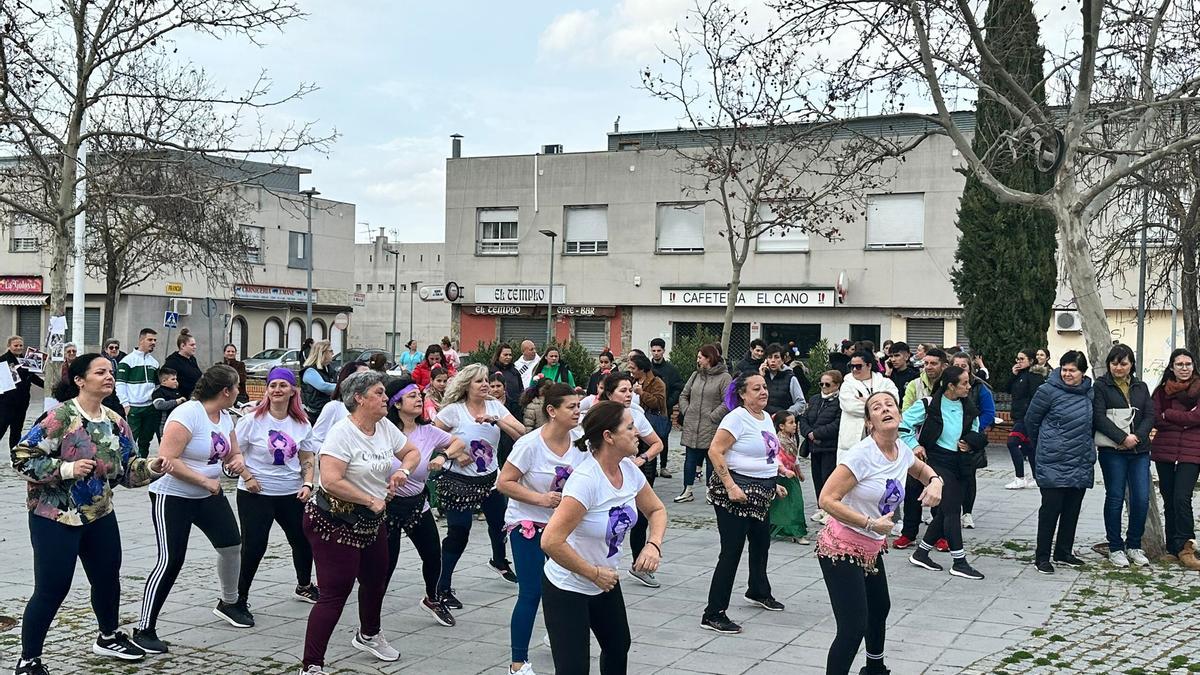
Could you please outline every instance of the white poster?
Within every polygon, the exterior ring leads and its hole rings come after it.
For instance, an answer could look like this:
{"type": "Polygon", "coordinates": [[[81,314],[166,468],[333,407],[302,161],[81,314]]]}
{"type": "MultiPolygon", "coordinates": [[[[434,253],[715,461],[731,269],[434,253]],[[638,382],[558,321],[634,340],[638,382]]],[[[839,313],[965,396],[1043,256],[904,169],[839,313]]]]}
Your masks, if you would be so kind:
{"type": "MultiPolygon", "coordinates": [[[[67,328],[66,316],[51,316],[45,345],[51,361],[56,362],[64,362],[64,357],[65,335],[67,328]]],[[[80,346],[80,351],[82,351],[82,343],[80,346]]]]}

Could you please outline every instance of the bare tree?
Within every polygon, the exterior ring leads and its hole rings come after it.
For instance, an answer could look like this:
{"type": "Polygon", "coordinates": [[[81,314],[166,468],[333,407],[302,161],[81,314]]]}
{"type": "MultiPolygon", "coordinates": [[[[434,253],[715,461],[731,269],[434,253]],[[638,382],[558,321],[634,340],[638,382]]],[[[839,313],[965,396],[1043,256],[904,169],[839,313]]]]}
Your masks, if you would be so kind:
{"type": "Polygon", "coordinates": [[[840,226],[861,216],[866,193],[883,187],[891,177],[881,159],[903,153],[892,140],[858,135],[813,106],[807,96],[813,85],[801,67],[803,45],[779,39],[778,26],[755,32],[745,10],[734,10],[722,0],[701,0],[672,34],[672,47],[662,50],[664,72],[642,71],[642,87],[653,96],[678,105],[682,120],[695,139],[675,148],[686,196],[716,206],[722,217],[722,236],[728,247],[731,269],[721,340],[722,349],[727,352],[743,269],[754,241],[769,233],[779,235],[797,231],[830,239],[838,238],[840,226]]]}
{"type": "Polygon", "coordinates": [[[52,315],[65,313],[66,273],[72,257],[72,218],[89,207],[76,199],[77,184],[88,185],[88,199],[97,198],[104,174],[114,172],[113,155],[100,162],[85,162],[80,149],[120,144],[139,153],[170,150],[207,156],[256,157],[274,160],[304,148],[324,149],[334,136],[316,134],[311,124],[300,123],[273,130],[264,119],[266,111],[314,91],[307,83],[278,96],[273,95],[265,73],[245,92],[231,95],[215,85],[199,67],[177,61],[173,39],[189,30],[218,37],[254,40],[266,30],[277,30],[303,15],[293,0],[140,0],[76,0],[48,3],[15,0],[0,4],[0,153],[17,159],[4,164],[0,187],[0,205],[42,223],[51,244],[50,297],[52,315]],[[131,123],[138,119],[156,121],[148,126],[131,123]]]}
{"type": "Polygon", "coordinates": [[[1080,0],[1082,22],[1065,48],[1046,50],[1050,63],[1045,82],[1064,105],[1049,109],[1037,104],[1035,96],[997,62],[984,41],[984,31],[1004,29],[980,24],[982,0],[778,0],[777,6],[787,18],[787,39],[805,46],[813,54],[807,67],[826,76],[824,95],[831,104],[858,103],[871,94],[884,109],[902,109],[910,98],[933,110],[923,117],[953,141],[965,165],[1003,202],[1030,206],[1052,212],[1059,230],[1061,259],[1081,317],[1088,350],[1093,361],[1100,362],[1112,342],[1092,256],[1093,226],[1123,181],[1200,144],[1199,132],[1156,133],[1155,120],[1167,111],[1195,103],[1194,91],[1200,76],[1197,0],[1080,0]],[[1023,123],[982,153],[973,148],[967,133],[954,125],[951,113],[955,105],[969,105],[980,90],[986,92],[1023,123]],[[1035,157],[1055,180],[1048,192],[1037,194],[1006,186],[990,169],[997,159],[1035,157]],[[1006,87],[999,92],[979,75],[982,63],[992,66],[1006,87]],[[832,55],[828,45],[848,45],[832,55]]]}

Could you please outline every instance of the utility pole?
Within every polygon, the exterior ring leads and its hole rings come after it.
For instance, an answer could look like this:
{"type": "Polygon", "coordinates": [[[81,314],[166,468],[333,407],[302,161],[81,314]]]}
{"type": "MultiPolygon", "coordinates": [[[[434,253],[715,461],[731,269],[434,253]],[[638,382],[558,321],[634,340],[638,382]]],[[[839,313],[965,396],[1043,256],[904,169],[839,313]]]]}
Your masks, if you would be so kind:
{"type": "Polygon", "coordinates": [[[557,233],[548,229],[543,229],[539,232],[550,239],[550,254],[549,277],[547,292],[547,320],[545,345],[550,345],[553,337],[553,294],[554,264],[556,249],[555,245],[557,233]]]}
{"type": "Polygon", "coordinates": [[[417,285],[422,282],[419,280],[415,280],[411,282],[409,289],[410,291],[410,310],[409,333],[409,339],[414,339],[414,308],[415,304],[414,301],[417,285]]]}
{"type": "Polygon", "coordinates": [[[317,189],[311,187],[299,193],[306,197],[307,232],[305,244],[305,255],[307,266],[306,323],[304,331],[304,337],[311,337],[313,321],[313,247],[312,218],[312,199],[321,194],[317,189]]]}
{"type": "Polygon", "coordinates": [[[394,283],[392,284],[393,294],[393,302],[391,328],[391,341],[390,350],[393,355],[398,355],[397,327],[398,313],[398,293],[400,292],[399,275],[399,268],[400,252],[398,248],[390,247],[385,247],[385,251],[393,255],[394,261],[394,283]]]}

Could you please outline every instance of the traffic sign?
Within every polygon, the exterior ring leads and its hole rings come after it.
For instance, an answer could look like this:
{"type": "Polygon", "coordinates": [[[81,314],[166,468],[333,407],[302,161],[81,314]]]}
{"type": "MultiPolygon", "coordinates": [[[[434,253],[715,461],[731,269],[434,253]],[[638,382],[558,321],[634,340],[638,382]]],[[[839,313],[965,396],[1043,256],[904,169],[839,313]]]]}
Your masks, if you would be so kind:
{"type": "Polygon", "coordinates": [[[169,311],[165,311],[164,316],[164,327],[169,329],[177,328],[179,323],[179,315],[177,312],[169,311]]]}
{"type": "Polygon", "coordinates": [[[349,317],[345,312],[336,314],[334,321],[334,326],[340,330],[345,330],[349,323],[349,317]]]}

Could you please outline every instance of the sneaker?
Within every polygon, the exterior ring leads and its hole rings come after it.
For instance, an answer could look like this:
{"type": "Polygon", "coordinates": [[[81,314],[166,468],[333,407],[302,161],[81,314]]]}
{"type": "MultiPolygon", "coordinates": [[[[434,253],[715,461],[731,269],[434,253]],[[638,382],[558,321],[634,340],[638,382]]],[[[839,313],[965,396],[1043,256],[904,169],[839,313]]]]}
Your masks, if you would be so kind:
{"type": "Polygon", "coordinates": [[[1035,567],[1038,572],[1042,574],[1049,575],[1055,574],[1055,567],[1047,560],[1035,561],[1035,567]]]}
{"type": "Polygon", "coordinates": [[[117,631],[111,636],[98,635],[96,642],[92,646],[92,651],[94,655],[109,657],[127,661],[138,661],[144,659],[147,652],[132,642],[124,632],[117,631]]]}
{"type": "Polygon", "coordinates": [[[963,513],[961,520],[962,527],[966,529],[975,529],[975,523],[972,514],[968,513],[963,513]]]}
{"type": "Polygon", "coordinates": [[[904,535],[902,535],[895,539],[892,545],[894,549],[903,550],[912,547],[915,541],[904,535]]]}
{"type": "Polygon", "coordinates": [[[1111,551],[1108,556],[1108,560],[1114,567],[1123,568],[1129,567],[1130,561],[1124,550],[1118,550],[1116,551],[1111,551]]]}
{"type": "Polygon", "coordinates": [[[1028,483],[1026,477],[1016,477],[1011,482],[1007,483],[1004,487],[1009,490],[1016,490],[1028,487],[1028,483]]]}
{"type": "Polygon", "coordinates": [[[1142,549],[1128,549],[1126,552],[1130,563],[1139,566],[1146,566],[1150,565],[1150,561],[1142,549]]]}
{"type": "Polygon", "coordinates": [[[14,675],[50,675],[50,671],[42,662],[40,658],[35,658],[28,660],[19,660],[17,665],[14,670],[14,675]]]}
{"type": "Polygon", "coordinates": [[[1037,488],[1036,478],[1029,476],[1025,480],[1025,488],[1037,488]]]}
{"type": "Polygon", "coordinates": [[[400,652],[389,645],[382,633],[369,637],[361,635],[361,631],[356,631],[351,643],[354,648],[371,654],[381,661],[390,662],[397,661],[400,657],[400,652]]]}
{"type": "Polygon", "coordinates": [[[890,675],[891,673],[890,669],[882,667],[872,670],[870,666],[863,666],[859,671],[858,675],[890,675]]]}
{"type": "Polygon", "coordinates": [[[155,629],[134,629],[131,641],[148,654],[163,654],[168,652],[169,644],[158,637],[155,629]]]}
{"type": "Polygon", "coordinates": [[[525,661],[522,666],[519,670],[512,670],[510,665],[508,673],[511,675],[536,675],[536,674],[532,667],[531,663],[525,661]]]}
{"type": "Polygon", "coordinates": [[[214,615],[225,620],[234,627],[245,628],[253,627],[255,624],[253,616],[249,611],[247,606],[244,601],[232,603],[226,603],[220,600],[217,605],[213,610],[214,615]]]}
{"type": "Polygon", "coordinates": [[[951,575],[973,580],[981,580],[985,578],[983,574],[976,570],[969,564],[965,558],[958,558],[953,561],[950,573],[951,575]]]}
{"type": "Polygon", "coordinates": [[[651,588],[659,588],[661,585],[656,579],[653,573],[649,572],[635,570],[631,568],[629,571],[630,575],[641,582],[645,586],[651,588]]]}
{"type": "Polygon", "coordinates": [[[440,603],[448,609],[459,610],[463,609],[463,604],[454,595],[452,589],[445,591],[441,591],[439,599],[440,603]]]}
{"type": "Polygon", "coordinates": [[[890,533],[890,536],[897,537],[901,536],[903,532],[903,521],[899,521],[894,523],[893,527],[890,533]]]}
{"type": "Polygon", "coordinates": [[[1053,561],[1072,568],[1078,568],[1082,567],[1086,564],[1085,561],[1072,554],[1064,556],[1054,556],[1053,561]]]}
{"type": "Polygon", "coordinates": [[[731,621],[723,611],[715,615],[703,617],[701,623],[701,628],[724,634],[739,634],[742,630],[741,626],[731,621]]]}
{"type": "Polygon", "coordinates": [[[665,468],[661,468],[658,472],[658,477],[666,479],[670,479],[674,476],[665,468]]]}
{"type": "Polygon", "coordinates": [[[827,515],[823,510],[818,509],[810,518],[813,521],[819,523],[823,523],[826,521],[827,515]]]}
{"type": "Polygon", "coordinates": [[[764,609],[770,611],[782,611],[786,608],[784,605],[772,597],[768,596],[764,598],[754,598],[748,595],[745,595],[745,600],[751,604],[759,606],[764,609]]]}
{"type": "Polygon", "coordinates": [[[935,547],[938,551],[943,552],[949,552],[949,547],[948,540],[944,538],[939,538],[935,543],[935,547]]]}
{"type": "Polygon", "coordinates": [[[302,669],[299,671],[299,675],[331,675],[323,670],[322,666],[312,665],[307,668],[302,669]]]}
{"type": "Polygon", "coordinates": [[[428,598],[423,598],[420,603],[420,606],[430,613],[441,626],[452,627],[457,623],[447,607],[440,602],[436,602],[428,598]]]}
{"type": "Polygon", "coordinates": [[[498,562],[489,560],[488,567],[506,581],[513,584],[517,584],[518,580],[517,576],[513,570],[509,561],[505,560],[498,562]]]}
{"type": "Polygon", "coordinates": [[[294,591],[295,597],[302,601],[312,604],[315,604],[319,599],[319,592],[318,587],[314,584],[310,584],[306,586],[297,585],[294,591]]]}
{"type": "Polygon", "coordinates": [[[930,552],[923,548],[918,547],[909,557],[910,564],[932,571],[940,572],[944,569],[941,565],[933,561],[930,556],[930,552]]]}
{"type": "Polygon", "coordinates": [[[677,503],[690,502],[694,501],[694,497],[693,488],[690,486],[686,486],[680,494],[673,499],[673,502],[677,503]]]}

